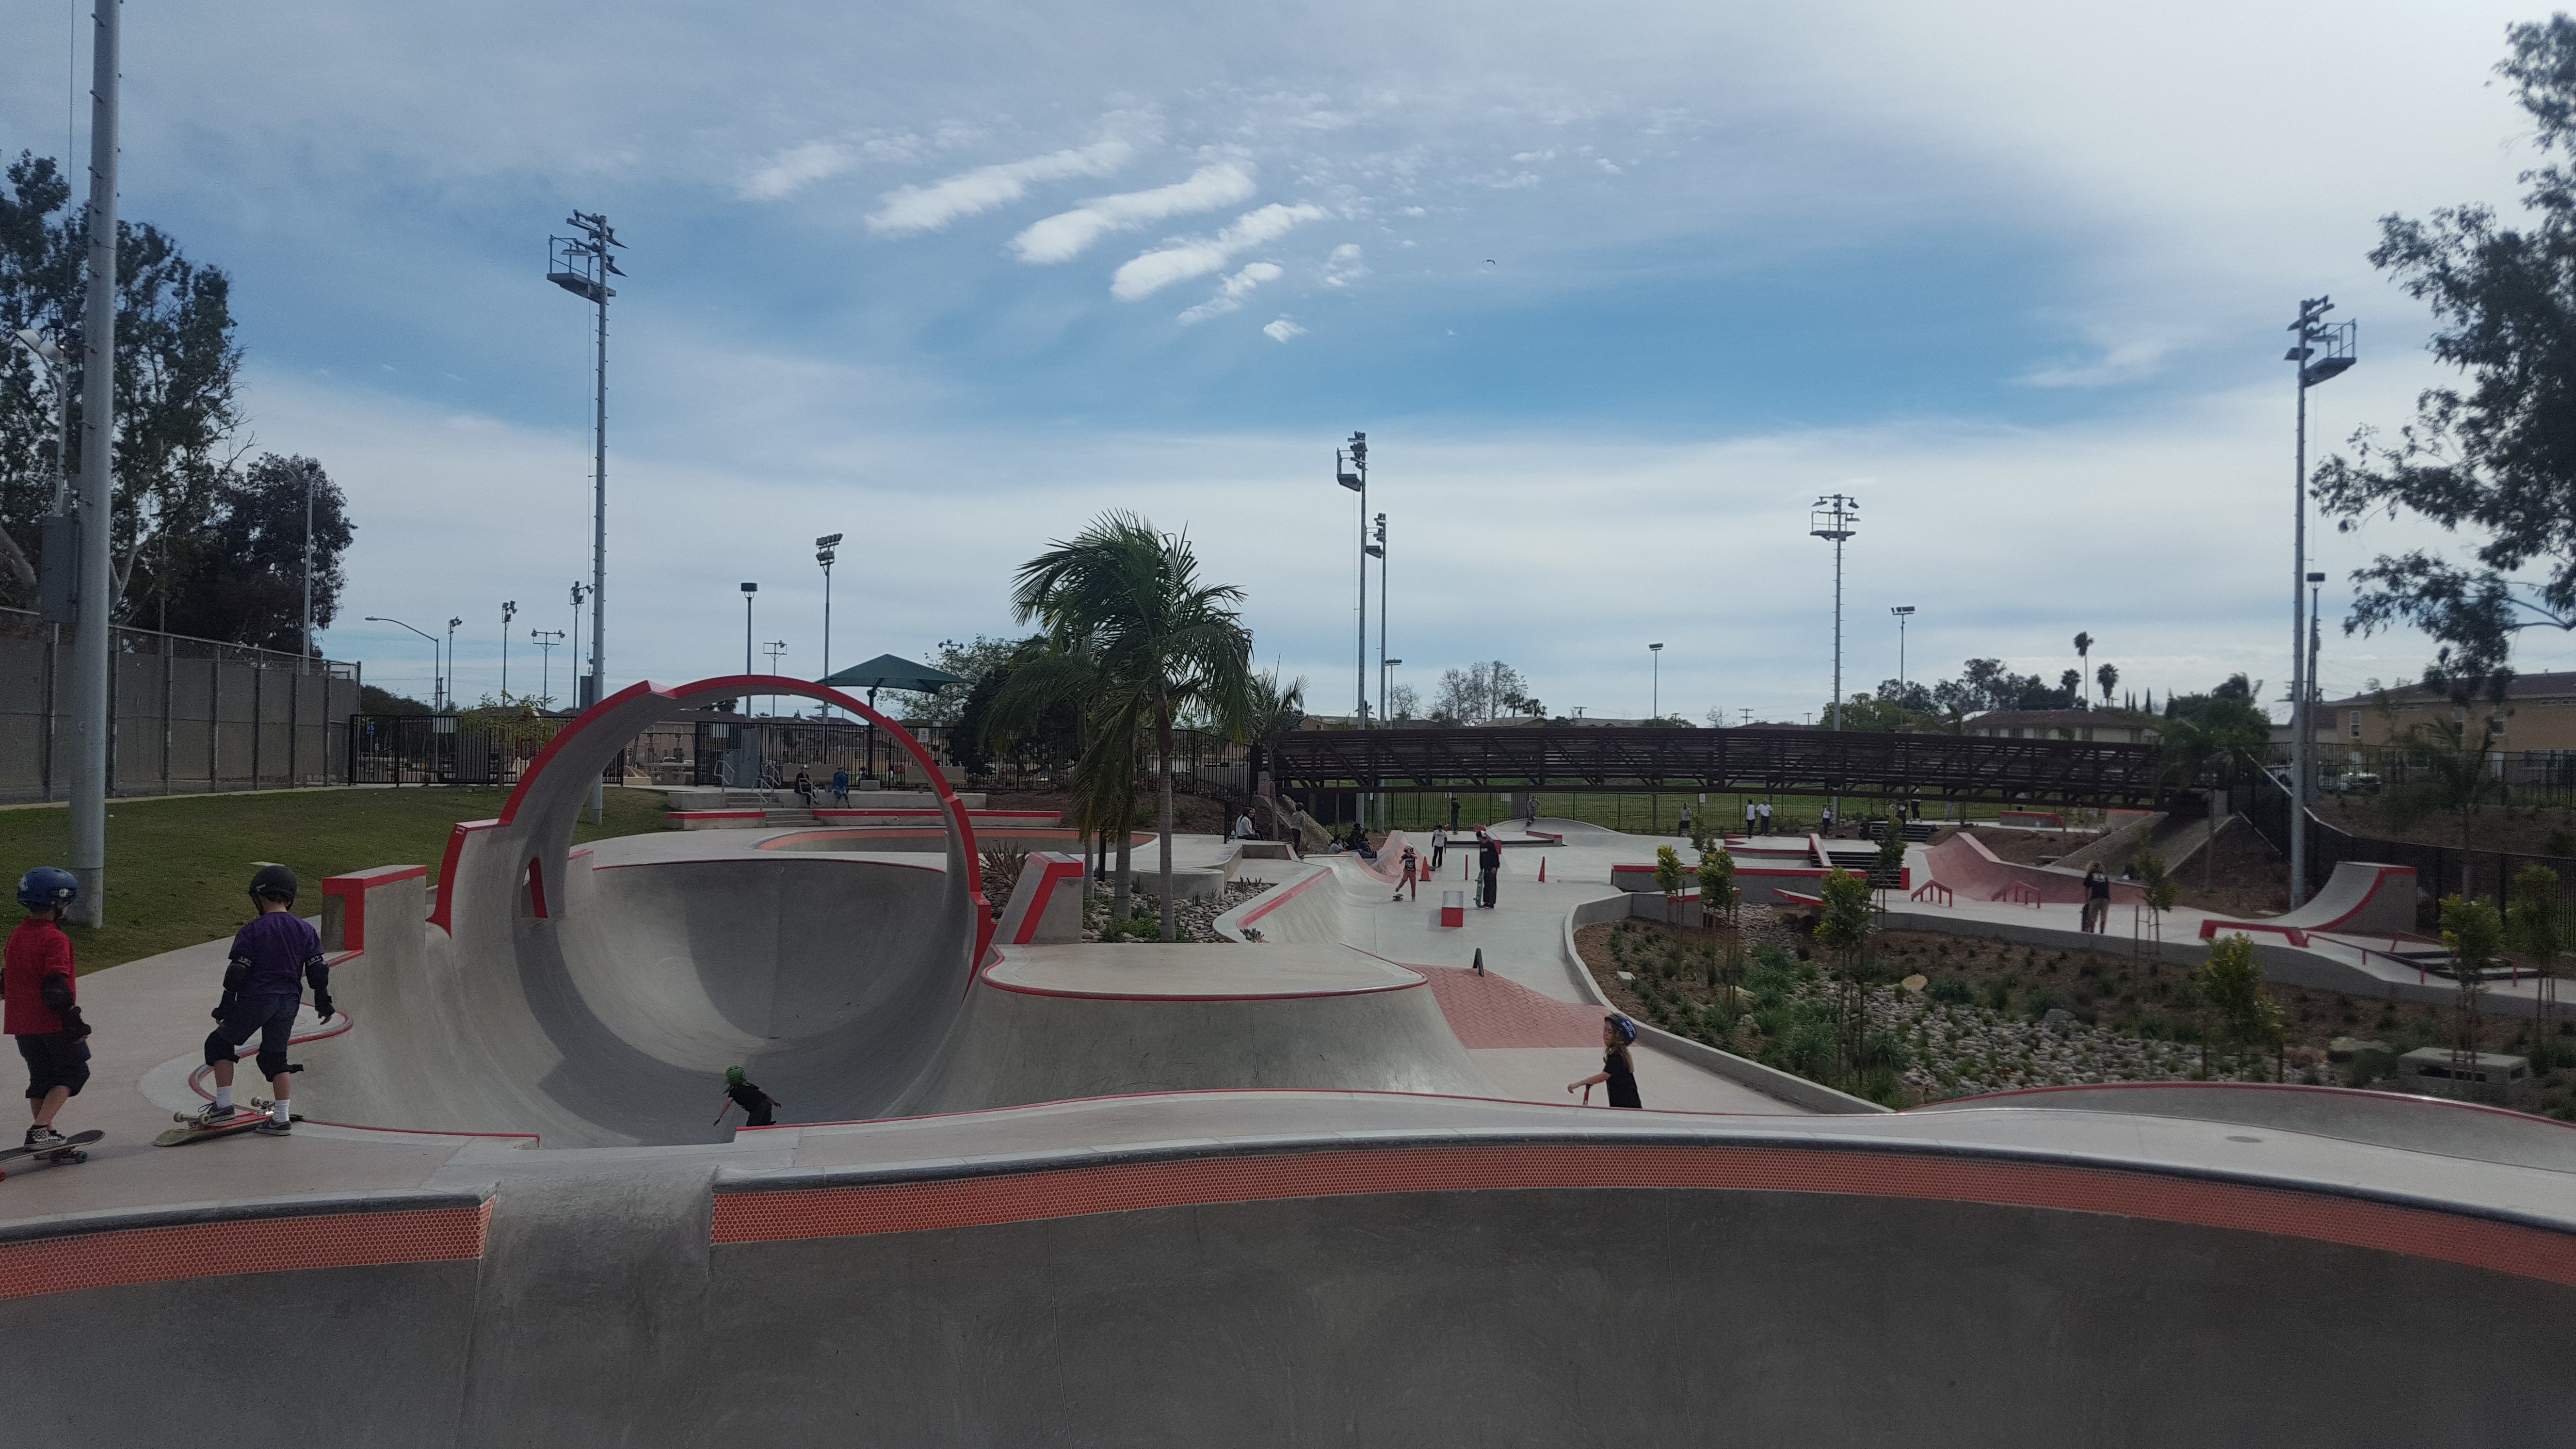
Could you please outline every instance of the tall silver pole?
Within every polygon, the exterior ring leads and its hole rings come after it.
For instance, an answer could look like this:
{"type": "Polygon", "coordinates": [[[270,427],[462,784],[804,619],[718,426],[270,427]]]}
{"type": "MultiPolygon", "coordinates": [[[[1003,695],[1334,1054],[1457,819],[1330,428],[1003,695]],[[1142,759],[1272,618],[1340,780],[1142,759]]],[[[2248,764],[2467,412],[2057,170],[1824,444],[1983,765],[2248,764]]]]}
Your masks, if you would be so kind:
{"type": "MultiPolygon", "coordinates": [[[[604,238],[600,248],[601,266],[597,304],[595,438],[594,569],[591,600],[592,610],[591,672],[585,691],[585,706],[595,704],[604,697],[605,521],[607,502],[605,462],[607,267],[608,249],[604,238]]],[[[592,781],[591,812],[594,825],[604,824],[604,782],[592,781]]]]}
{"type": "MultiPolygon", "coordinates": [[[[2293,620],[2291,668],[2291,816],[2288,828],[2290,843],[2290,904],[2295,907],[2307,899],[2307,858],[2306,815],[2308,735],[2306,724],[2307,690],[2304,665],[2306,650],[2304,530],[2305,526],[2305,395],[2308,388],[2307,358],[2296,355],[2296,432],[2294,474],[2293,620]]],[[[2308,349],[2304,314],[2293,353],[2304,354],[2308,349]]]]}
{"type": "Polygon", "coordinates": [[[93,108],[84,335],[85,357],[79,513],[80,517],[79,616],[74,649],[75,726],[70,801],[70,866],[79,888],[71,919],[89,927],[105,925],[106,794],[108,769],[110,640],[114,594],[111,551],[114,425],[114,350],[117,315],[117,237],[118,85],[121,0],[96,0],[93,65],[93,108]]]}
{"type": "Polygon", "coordinates": [[[313,511],[314,505],[312,476],[308,471],[305,495],[305,518],[303,564],[302,656],[299,662],[299,676],[305,672],[312,653],[313,636],[312,579],[313,557],[313,511]]]}

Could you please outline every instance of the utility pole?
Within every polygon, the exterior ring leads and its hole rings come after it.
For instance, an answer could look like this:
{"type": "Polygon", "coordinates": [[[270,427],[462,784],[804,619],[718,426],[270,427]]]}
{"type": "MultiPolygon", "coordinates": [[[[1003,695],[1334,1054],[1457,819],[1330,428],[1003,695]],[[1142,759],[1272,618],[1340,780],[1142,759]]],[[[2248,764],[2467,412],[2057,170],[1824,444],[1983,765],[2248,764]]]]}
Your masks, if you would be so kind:
{"type": "Polygon", "coordinates": [[[551,703],[550,682],[550,664],[551,650],[559,645],[565,632],[531,629],[531,639],[541,650],[541,689],[539,699],[551,703]]]}
{"type": "MultiPolygon", "coordinates": [[[[1856,533],[1857,500],[1838,492],[1819,499],[1811,510],[1811,534],[1833,543],[1835,562],[1834,589],[1833,691],[1830,706],[1830,728],[1839,733],[1843,710],[1842,667],[1842,609],[1844,545],[1856,533]]],[[[1839,781],[1837,777],[1831,801],[1840,815],[1839,781]]]]}
{"type": "Polygon", "coordinates": [[[114,355],[117,308],[116,207],[121,0],[96,0],[87,270],[83,342],[85,354],[78,542],[79,568],[74,683],[76,714],[70,804],[70,867],[79,887],[70,918],[91,928],[105,925],[106,809],[109,732],[109,683],[114,579],[111,560],[114,418],[114,355]]]}
{"type": "Polygon", "coordinates": [[[2290,897],[2293,908],[2309,897],[2307,809],[2312,745],[2308,705],[2310,686],[2306,665],[2308,650],[2305,538],[2306,471],[2305,467],[2306,395],[2309,388],[2341,374],[2355,364],[2356,323],[2326,324],[2322,317],[2334,308],[2329,297],[2322,296],[2301,301],[2298,316],[2290,328],[2297,340],[2283,358],[2296,364],[2296,433],[2294,466],[2293,613],[2290,724],[2291,730],[2290,897]]]}

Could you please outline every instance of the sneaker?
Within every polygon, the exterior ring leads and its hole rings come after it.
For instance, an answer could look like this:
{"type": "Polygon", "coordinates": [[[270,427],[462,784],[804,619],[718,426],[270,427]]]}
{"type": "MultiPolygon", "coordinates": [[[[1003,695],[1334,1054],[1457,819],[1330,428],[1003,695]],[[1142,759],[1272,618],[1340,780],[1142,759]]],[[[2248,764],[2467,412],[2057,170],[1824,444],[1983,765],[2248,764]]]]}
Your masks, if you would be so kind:
{"type": "Polygon", "coordinates": [[[255,1133],[262,1135],[280,1136],[291,1135],[293,1129],[290,1121],[279,1121],[272,1118],[253,1129],[255,1133]]]}
{"type": "Polygon", "coordinates": [[[221,1108],[210,1100],[196,1112],[179,1119],[190,1128],[207,1128],[230,1120],[239,1114],[240,1108],[221,1108]]]}
{"type": "Polygon", "coordinates": [[[24,1145],[29,1148],[44,1149],[62,1146],[66,1143],[67,1139],[49,1126],[33,1126],[25,1134],[24,1145]]]}

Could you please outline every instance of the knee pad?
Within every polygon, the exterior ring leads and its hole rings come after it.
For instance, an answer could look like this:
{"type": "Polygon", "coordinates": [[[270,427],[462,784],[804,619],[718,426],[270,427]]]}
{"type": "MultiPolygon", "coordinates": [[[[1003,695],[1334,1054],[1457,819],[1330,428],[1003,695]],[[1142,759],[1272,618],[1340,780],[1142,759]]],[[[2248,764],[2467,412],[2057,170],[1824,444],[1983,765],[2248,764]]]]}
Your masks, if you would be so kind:
{"type": "Polygon", "coordinates": [[[226,1040],[220,1030],[210,1032],[204,1043],[204,1057],[207,1065],[238,1061],[238,1056],[233,1044],[226,1040]]]}
{"type": "Polygon", "coordinates": [[[263,1050],[256,1054],[256,1064],[259,1072],[263,1078],[272,1078],[290,1071],[286,1053],[282,1050],[275,1051],[263,1050]]]}

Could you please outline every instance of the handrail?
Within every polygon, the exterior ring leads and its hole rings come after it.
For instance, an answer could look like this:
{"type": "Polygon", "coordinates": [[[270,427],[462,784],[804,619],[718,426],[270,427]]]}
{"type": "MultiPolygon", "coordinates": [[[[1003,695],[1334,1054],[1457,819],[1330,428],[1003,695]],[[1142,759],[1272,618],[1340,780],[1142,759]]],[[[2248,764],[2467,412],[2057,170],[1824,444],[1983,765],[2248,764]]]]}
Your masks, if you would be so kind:
{"type": "Polygon", "coordinates": [[[2016,880],[2008,883],[1994,899],[2031,906],[2035,909],[2043,905],[2043,898],[2038,889],[2027,882],[2016,880]]]}
{"type": "Polygon", "coordinates": [[[1926,901],[1937,896],[1939,904],[1949,908],[1955,906],[1955,898],[1953,890],[1948,886],[1938,881],[1928,881],[1913,891],[1910,898],[1917,901],[1926,901]]]}

